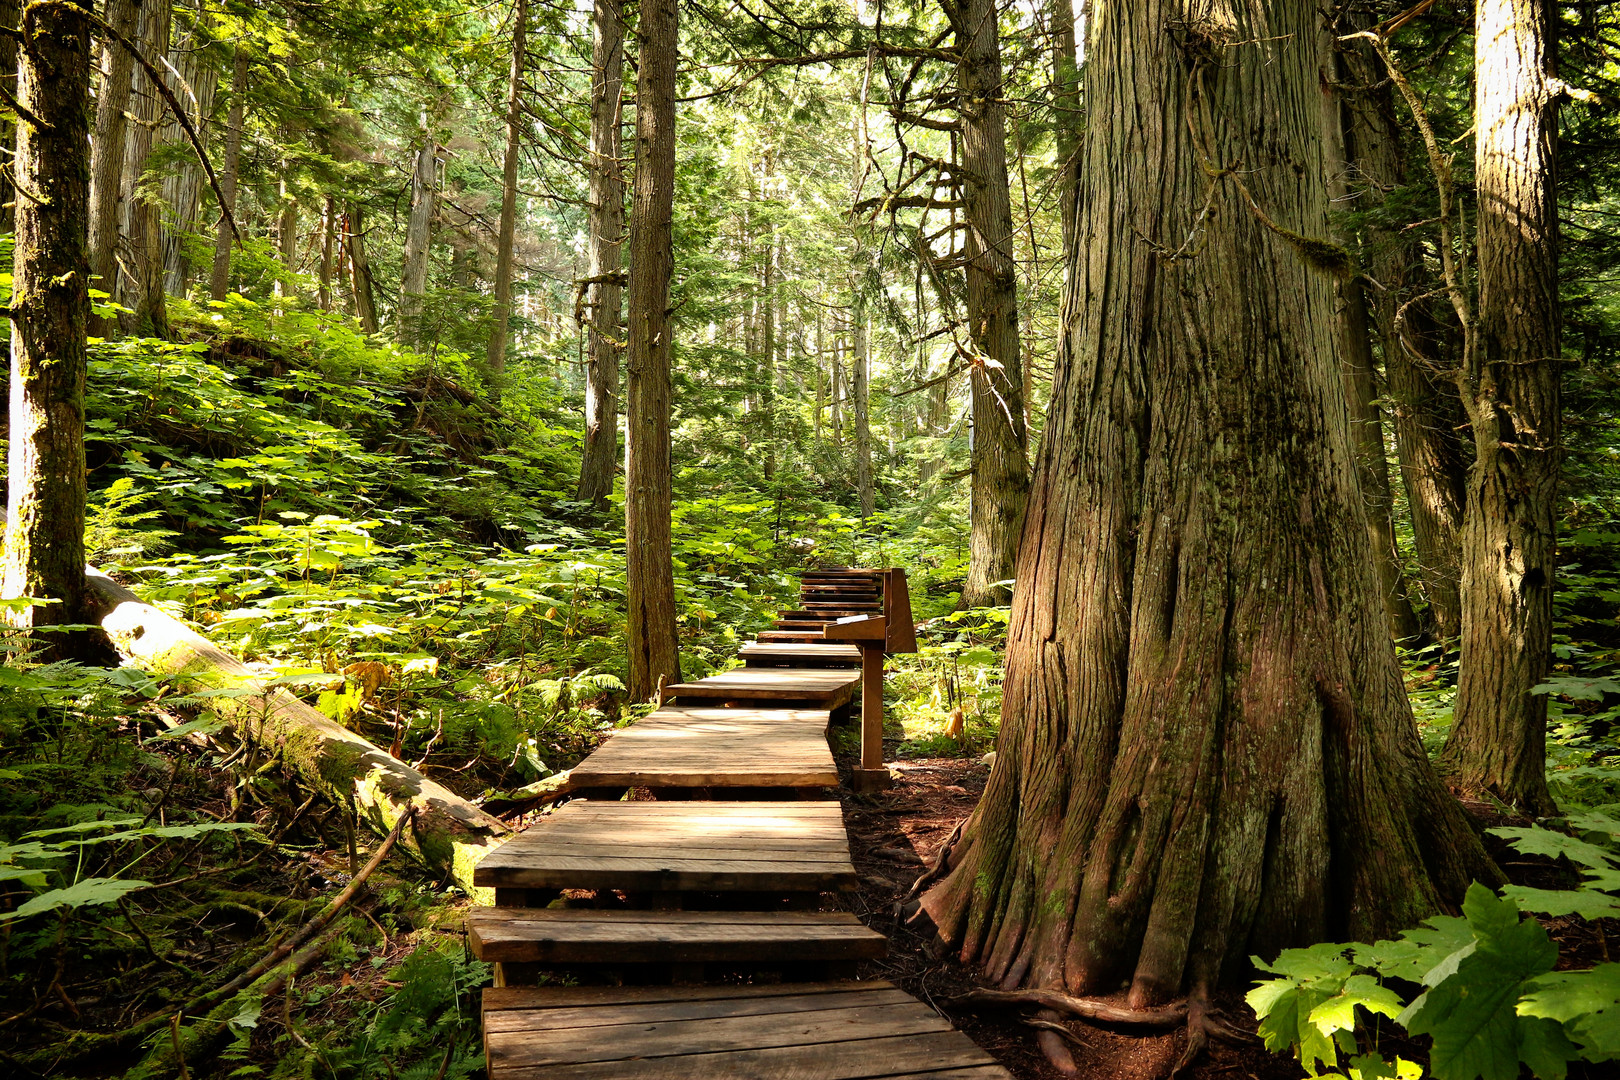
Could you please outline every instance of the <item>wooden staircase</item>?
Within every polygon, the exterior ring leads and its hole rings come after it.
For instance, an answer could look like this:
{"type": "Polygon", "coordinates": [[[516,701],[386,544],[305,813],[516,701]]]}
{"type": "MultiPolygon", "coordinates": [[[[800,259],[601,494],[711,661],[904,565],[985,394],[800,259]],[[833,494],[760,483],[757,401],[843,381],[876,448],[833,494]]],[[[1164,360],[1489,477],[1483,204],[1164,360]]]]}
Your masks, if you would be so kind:
{"type": "Polygon", "coordinates": [[[484,992],[484,1024],[489,1080],[582,1080],[586,1078],[732,1078],[1008,1080],[1009,1074],[932,1010],[886,982],[849,982],[858,961],[882,958],[888,941],[846,911],[823,909],[857,883],[840,803],[823,795],[839,781],[825,736],[834,714],[847,711],[858,689],[862,696],[863,766],[881,752],[882,656],[916,647],[903,572],[841,569],[806,573],[798,607],[740,652],[745,666],[704,679],[664,687],[660,709],[614,736],[572,772],[570,790],[588,795],[563,805],[480,862],[474,884],[494,888],[495,908],[474,908],[466,919],[473,953],[496,964],[496,988],[484,992]],[[678,985],[531,986],[542,972],[559,970],[597,981],[678,985]],[[654,800],[622,801],[625,790],[652,791],[654,800]],[[686,986],[720,975],[727,985],[686,986]],[[781,983],[754,981],[763,970],[781,983]]]}

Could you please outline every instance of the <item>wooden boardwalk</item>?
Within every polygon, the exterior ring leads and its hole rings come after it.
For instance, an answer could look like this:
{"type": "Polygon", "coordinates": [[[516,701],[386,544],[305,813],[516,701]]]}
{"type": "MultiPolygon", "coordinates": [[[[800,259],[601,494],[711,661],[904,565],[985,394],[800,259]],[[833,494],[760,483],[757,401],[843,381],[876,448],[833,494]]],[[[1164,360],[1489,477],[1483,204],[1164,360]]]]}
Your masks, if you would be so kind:
{"type": "Polygon", "coordinates": [[[570,773],[570,786],[577,789],[702,789],[724,787],[799,789],[813,790],[838,786],[837,772],[826,737],[829,715],[826,709],[747,709],[680,705],[663,707],[635,724],[616,733],[570,773]]]}
{"type": "Polygon", "coordinates": [[[665,686],[661,708],[611,737],[571,773],[569,790],[590,795],[561,806],[479,863],[473,880],[495,890],[496,906],[468,913],[469,940],[475,956],[496,964],[496,986],[484,994],[484,1026],[489,1080],[583,1080],[600,1078],[844,1080],[914,1077],[938,1080],[1008,1080],[1009,1074],[934,1011],[885,981],[848,982],[858,961],[882,958],[888,941],[847,912],[820,909],[857,883],[840,803],[816,797],[839,783],[826,737],[830,721],[863,694],[863,777],[881,750],[881,655],[916,648],[903,576],[897,571],[824,571],[804,575],[799,608],[785,614],[792,630],[767,631],[740,651],[746,666],[701,680],[665,686]],[[547,967],[592,980],[701,982],[709,974],[726,974],[726,985],[527,986],[547,967]],[[649,789],[655,800],[622,801],[620,792],[649,789]],[[783,981],[754,981],[756,971],[783,981]]]}

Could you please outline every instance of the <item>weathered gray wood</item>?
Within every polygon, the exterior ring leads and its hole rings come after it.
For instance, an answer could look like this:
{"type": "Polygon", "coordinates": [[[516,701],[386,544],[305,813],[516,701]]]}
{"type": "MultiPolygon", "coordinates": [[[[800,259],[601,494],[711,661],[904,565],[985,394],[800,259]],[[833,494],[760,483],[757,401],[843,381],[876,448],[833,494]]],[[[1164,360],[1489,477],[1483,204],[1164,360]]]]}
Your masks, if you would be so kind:
{"type": "Polygon", "coordinates": [[[466,916],[472,953],[481,960],[508,963],[777,963],[787,961],[847,961],[881,958],[887,951],[887,939],[846,912],[747,912],[633,911],[580,909],[538,910],[473,908],[466,916]]]}
{"type": "Polygon", "coordinates": [[[240,661],[168,614],[139,600],[134,594],[93,569],[87,571],[87,601],[121,655],[155,675],[169,677],[195,690],[229,690],[241,693],[210,698],[209,707],[230,724],[236,736],[271,747],[304,783],[342,805],[352,800],[364,819],[385,835],[401,816],[414,810],[417,815],[400,840],[430,867],[450,873],[463,888],[473,889],[473,865],[492,852],[511,831],[502,822],[311,707],[286,690],[269,686],[240,661]]]}

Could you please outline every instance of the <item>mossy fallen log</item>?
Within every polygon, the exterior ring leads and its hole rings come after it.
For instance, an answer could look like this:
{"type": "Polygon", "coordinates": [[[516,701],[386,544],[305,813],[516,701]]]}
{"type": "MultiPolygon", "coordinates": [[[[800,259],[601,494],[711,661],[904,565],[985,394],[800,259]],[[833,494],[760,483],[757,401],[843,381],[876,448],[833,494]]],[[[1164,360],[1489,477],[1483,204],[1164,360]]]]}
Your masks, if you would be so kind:
{"type": "Polygon", "coordinates": [[[278,754],[301,781],[339,804],[353,803],[360,817],[385,836],[402,816],[415,810],[415,817],[400,841],[431,869],[443,873],[482,902],[493,900],[473,887],[473,867],[512,832],[501,821],[390,755],[387,751],[322,714],[284,689],[271,686],[235,657],[208,641],[181,621],[148,604],[104,574],[91,570],[88,574],[87,602],[121,656],[157,676],[176,680],[191,691],[226,690],[242,692],[214,697],[210,706],[239,736],[278,754]]]}

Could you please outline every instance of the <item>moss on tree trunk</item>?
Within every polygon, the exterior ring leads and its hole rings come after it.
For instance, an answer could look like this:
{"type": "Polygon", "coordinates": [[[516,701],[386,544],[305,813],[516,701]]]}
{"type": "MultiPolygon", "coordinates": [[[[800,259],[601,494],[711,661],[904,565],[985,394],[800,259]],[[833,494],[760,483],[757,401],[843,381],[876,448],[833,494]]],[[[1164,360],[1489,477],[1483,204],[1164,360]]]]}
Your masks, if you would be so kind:
{"type": "MultiPolygon", "coordinates": [[[[8,493],[2,596],[47,599],[56,603],[12,613],[13,622],[24,627],[84,623],[85,508],[84,399],[86,371],[86,330],[89,313],[88,210],[89,185],[88,104],[90,69],[89,23],[83,10],[67,2],[29,3],[23,13],[17,95],[27,113],[19,118],[14,166],[18,197],[12,291],[8,493]]],[[[52,652],[76,648],[59,639],[52,652]]]]}

